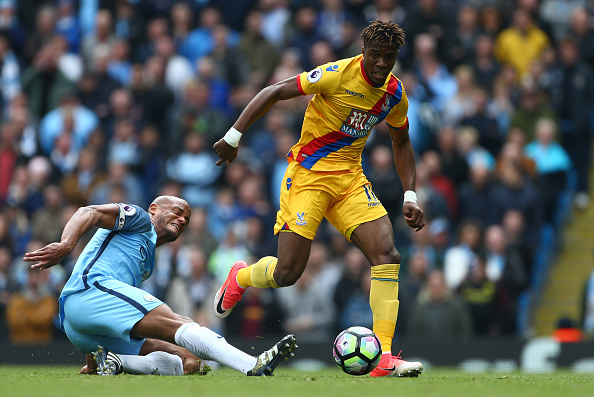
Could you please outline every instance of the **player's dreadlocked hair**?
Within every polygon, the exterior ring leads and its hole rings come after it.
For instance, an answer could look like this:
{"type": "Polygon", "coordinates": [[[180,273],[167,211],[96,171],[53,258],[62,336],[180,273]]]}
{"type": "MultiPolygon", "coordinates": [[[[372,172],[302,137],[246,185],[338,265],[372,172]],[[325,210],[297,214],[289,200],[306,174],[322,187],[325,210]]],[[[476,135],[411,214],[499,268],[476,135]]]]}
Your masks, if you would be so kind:
{"type": "Polygon", "coordinates": [[[371,42],[386,43],[391,46],[394,42],[399,48],[403,46],[405,42],[405,34],[403,29],[397,24],[391,21],[387,22],[383,22],[377,19],[364,29],[361,34],[365,47],[371,42]]]}

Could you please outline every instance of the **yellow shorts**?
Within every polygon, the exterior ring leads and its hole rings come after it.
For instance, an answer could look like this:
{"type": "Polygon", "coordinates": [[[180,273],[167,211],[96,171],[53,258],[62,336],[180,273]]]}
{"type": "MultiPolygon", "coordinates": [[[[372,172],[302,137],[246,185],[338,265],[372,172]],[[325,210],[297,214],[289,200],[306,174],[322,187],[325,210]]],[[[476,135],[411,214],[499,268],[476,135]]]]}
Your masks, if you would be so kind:
{"type": "Polygon", "coordinates": [[[313,171],[304,168],[295,161],[290,160],[281,189],[280,205],[274,230],[275,234],[284,230],[289,230],[309,239],[313,240],[320,222],[325,218],[342,234],[350,240],[350,229],[363,223],[375,220],[387,214],[383,206],[373,192],[370,183],[366,178],[361,168],[358,172],[340,171],[333,172],[313,171]]]}

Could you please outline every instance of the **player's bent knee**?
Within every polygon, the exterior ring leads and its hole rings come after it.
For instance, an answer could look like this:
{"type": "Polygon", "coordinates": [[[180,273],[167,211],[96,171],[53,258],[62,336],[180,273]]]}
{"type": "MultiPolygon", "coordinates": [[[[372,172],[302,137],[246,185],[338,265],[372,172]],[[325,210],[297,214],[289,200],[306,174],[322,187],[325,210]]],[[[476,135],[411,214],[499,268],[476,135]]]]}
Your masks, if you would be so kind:
{"type": "Polygon", "coordinates": [[[294,285],[299,278],[300,278],[301,274],[300,272],[296,272],[290,269],[288,271],[277,268],[274,274],[275,281],[279,287],[285,287],[289,286],[294,285]]]}
{"type": "Polygon", "coordinates": [[[377,257],[372,259],[372,266],[380,265],[385,264],[401,264],[401,255],[395,247],[391,245],[391,247],[386,249],[383,253],[379,254],[377,257]]]}

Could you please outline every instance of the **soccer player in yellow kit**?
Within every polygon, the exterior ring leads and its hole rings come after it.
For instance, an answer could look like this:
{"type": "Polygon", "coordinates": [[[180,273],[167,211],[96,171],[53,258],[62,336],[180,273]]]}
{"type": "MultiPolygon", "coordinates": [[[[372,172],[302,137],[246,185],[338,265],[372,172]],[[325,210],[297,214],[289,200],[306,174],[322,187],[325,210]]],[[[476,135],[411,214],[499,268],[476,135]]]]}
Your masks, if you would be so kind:
{"type": "Polygon", "coordinates": [[[252,123],[268,111],[277,101],[290,99],[302,95],[314,94],[306,110],[300,139],[287,155],[289,163],[281,190],[280,206],[274,231],[279,234],[278,257],[265,257],[249,267],[243,260],[234,264],[227,279],[215,296],[214,306],[217,317],[226,317],[239,300],[247,287],[275,288],[293,285],[303,273],[317,228],[324,217],[361,250],[372,265],[370,303],[373,314],[373,330],[381,341],[383,353],[378,367],[371,372],[371,376],[417,377],[423,369],[421,362],[408,362],[392,355],[391,348],[398,311],[398,276],[401,256],[395,247],[393,229],[386,211],[374,193],[362,170],[361,154],[372,127],[385,119],[391,134],[395,165],[405,192],[403,208],[404,219],[410,227],[418,231],[425,225],[423,212],[416,203],[415,184],[415,156],[409,139],[407,114],[408,100],[401,82],[391,73],[400,47],[404,44],[404,32],[396,23],[375,21],[364,29],[361,36],[363,40],[362,55],[330,63],[264,88],[250,101],[233,126],[214,146],[219,159],[216,164],[230,163],[237,157],[239,139],[252,123]]]}

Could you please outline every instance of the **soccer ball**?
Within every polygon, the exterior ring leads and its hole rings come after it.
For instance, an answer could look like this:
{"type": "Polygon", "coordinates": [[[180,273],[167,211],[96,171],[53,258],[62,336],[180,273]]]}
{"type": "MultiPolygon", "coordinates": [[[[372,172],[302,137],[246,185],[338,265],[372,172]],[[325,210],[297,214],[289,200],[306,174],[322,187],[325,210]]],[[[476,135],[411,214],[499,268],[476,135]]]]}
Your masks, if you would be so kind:
{"type": "Polygon", "coordinates": [[[380,360],[382,352],[381,345],[379,340],[372,330],[359,326],[353,326],[341,332],[334,341],[333,352],[334,359],[337,365],[345,372],[352,375],[363,375],[367,374],[376,368],[380,360]]]}

